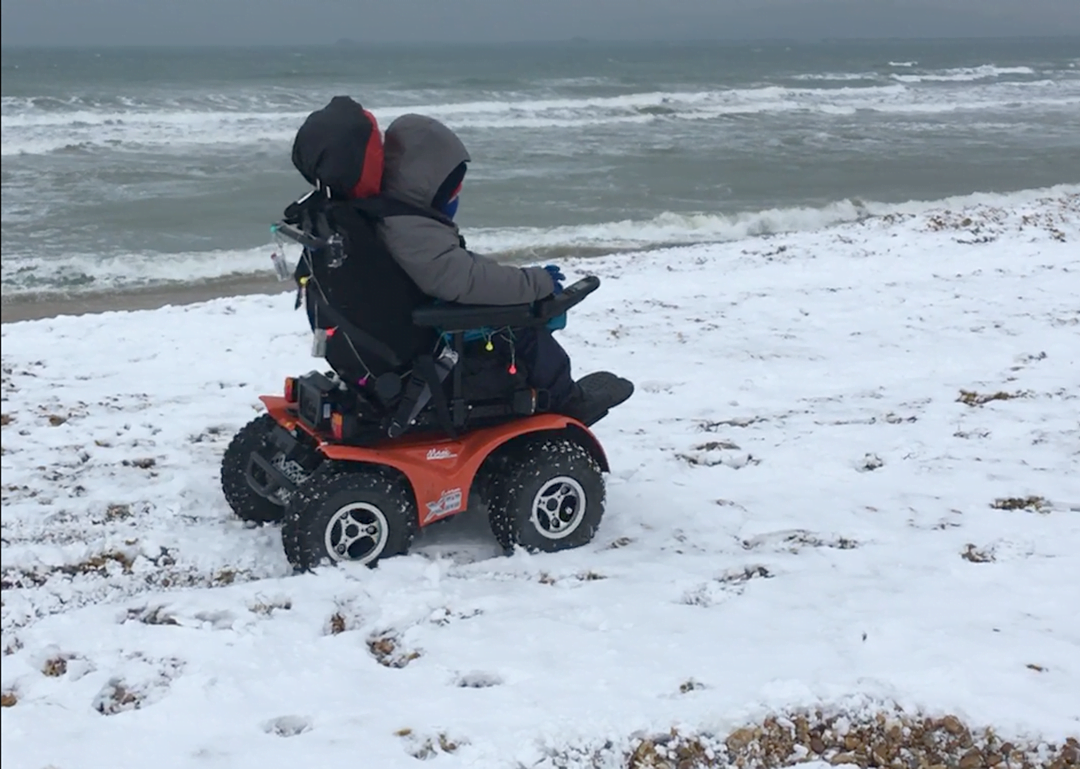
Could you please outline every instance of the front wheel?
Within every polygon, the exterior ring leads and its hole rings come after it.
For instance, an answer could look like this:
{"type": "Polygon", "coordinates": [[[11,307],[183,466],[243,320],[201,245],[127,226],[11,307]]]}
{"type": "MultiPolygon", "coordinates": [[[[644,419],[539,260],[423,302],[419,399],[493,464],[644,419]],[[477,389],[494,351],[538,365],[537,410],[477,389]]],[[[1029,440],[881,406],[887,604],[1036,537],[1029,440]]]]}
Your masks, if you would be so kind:
{"type": "MultiPolygon", "coordinates": [[[[253,490],[247,479],[247,469],[252,454],[263,450],[268,437],[279,425],[272,416],[264,413],[249,422],[237,432],[224,452],[221,468],[221,483],[223,494],[234,513],[242,520],[259,523],[270,523],[280,521],[286,512],[284,499],[264,497],[253,490]]],[[[275,456],[275,461],[281,461],[280,457],[275,456]]]]}
{"type": "Polygon", "coordinates": [[[527,440],[510,448],[510,457],[493,486],[489,508],[489,519],[492,531],[501,545],[508,550],[517,544],[531,552],[553,552],[579,547],[591,541],[603,516],[605,501],[605,487],[601,468],[591,453],[580,443],[567,437],[545,437],[527,440]]]}
{"type": "Polygon", "coordinates": [[[381,559],[406,553],[417,529],[417,511],[412,490],[404,479],[390,471],[370,466],[353,466],[329,463],[318,470],[290,496],[282,533],[286,556],[295,568],[307,570],[322,564],[349,561],[372,566],[381,559]]]}

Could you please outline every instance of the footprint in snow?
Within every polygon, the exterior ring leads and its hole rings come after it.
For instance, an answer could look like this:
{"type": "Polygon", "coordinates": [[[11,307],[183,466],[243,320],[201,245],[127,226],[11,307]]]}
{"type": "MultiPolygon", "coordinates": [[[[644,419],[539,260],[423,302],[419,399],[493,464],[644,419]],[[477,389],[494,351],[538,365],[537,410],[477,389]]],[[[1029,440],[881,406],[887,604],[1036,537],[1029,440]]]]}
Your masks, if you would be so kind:
{"type": "Polygon", "coordinates": [[[159,701],[168,694],[173,680],[181,674],[185,665],[183,661],[175,658],[170,658],[155,660],[137,654],[131,656],[127,662],[127,668],[122,675],[113,675],[96,695],[92,703],[92,708],[106,717],[129,711],[142,709],[159,701]]]}
{"type": "Polygon", "coordinates": [[[503,684],[503,679],[497,674],[480,671],[474,671],[458,677],[456,685],[461,688],[473,688],[477,689],[494,687],[503,684]]]}
{"type": "Polygon", "coordinates": [[[858,460],[854,463],[854,469],[859,472],[871,472],[884,466],[884,461],[878,455],[871,453],[866,453],[862,459],[858,460]]]}
{"type": "Polygon", "coordinates": [[[820,547],[844,550],[853,549],[859,546],[859,542],[846,537],[830,534],[821,534],[806,530],[794,529],[765,533],[743,540],[742,545],[745,550],[767,549],[772,551],[797,553],[805,547],[820,547]]]}
{"type": "Polygon", "coordinates": [[[199,612],[194,615],[195,619],[203,623],[207,623],[215,630],[227,630],[232,629],[238,618],[236,614],[229,610],[208,610],[199,612]]]}
{"type": "Polygon", "coordinates": [[[272,734],[283,737],[292,737],[311,730],[314,722],[307,716],[287,715],[265,721],[261,725],[262,730],[268,734],[272,734]]]}
{"type": "Polygon", "coordinates": [[[679,602],[687,605],[707,608],[723,602],[734,596],[742,595],[749,581],[759,579],[772,579],[775,575],[770,569],[762,565],[750,565],[742,568],[726,571],[708,582],[703,583],[684,593],[679,602]]]}
{"type": "Polygon", "coordinates": [[[744,451],[737,445],[731,442],[717,440],[694,446],[691,451],[683,453],[677,453],[676,457],[693,467],[706,467],[725,466],[735,470],[760,464],[761,460],[748,452],[744,451]]]}

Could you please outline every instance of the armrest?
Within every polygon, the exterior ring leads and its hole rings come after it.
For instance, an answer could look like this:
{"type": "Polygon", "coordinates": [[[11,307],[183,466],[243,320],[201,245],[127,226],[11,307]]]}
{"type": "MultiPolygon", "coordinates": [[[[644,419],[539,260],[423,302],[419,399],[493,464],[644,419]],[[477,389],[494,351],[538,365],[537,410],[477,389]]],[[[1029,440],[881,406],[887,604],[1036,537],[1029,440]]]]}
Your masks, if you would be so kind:
{"type": "Polygon", "coordinates": [[[552,318],[561,315],[584,300],[587,296],[599,288],[600,280],[598,276],[587,276],[566,287],[560,294],[550,296],[536,303],[536,315],[539,326],[552,318]]]}
{"type": "Polygon", "coordinates": [[[450,304],[424,306],[414,310],[412,316],[414,325],[422,327],[439,328],[446,332],[463,331],[488,327],[521,327],[534,324],[533,305],[523,304],[500,306],[450,304]]]}
{"type": "Polygon", "coordinates": [[[560,293],[534,303],[502,306],[451,304],[431,305],[413,310],[413,321],[416,326],[438,328],[447,332],[464,331],[486,327],[515,327],[519,328],[544,325],[552,318],[562,314],[582,301],[600,286],[599,277],[589,276],[573,284],[560,293]]]}

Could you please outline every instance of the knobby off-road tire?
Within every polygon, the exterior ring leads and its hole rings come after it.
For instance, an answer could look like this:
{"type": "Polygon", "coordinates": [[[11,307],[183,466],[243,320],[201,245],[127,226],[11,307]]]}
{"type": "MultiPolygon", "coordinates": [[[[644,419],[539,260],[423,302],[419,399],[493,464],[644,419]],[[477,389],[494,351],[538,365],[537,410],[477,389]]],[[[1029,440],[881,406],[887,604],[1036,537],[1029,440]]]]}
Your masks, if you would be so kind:
{"type": "Polygon", "coordinates": [[[572,438],[547,436],[526,439],[507,448],[507,454],[492,482],[489,507],[489,520],[492,531],[499,543],[508,550],[517,545],[531,552],[553,552],[579,547],[591,541],[602,519],[605,503],[605,485],[601,467],[588,449],[572,438]]]}
{"type": "Polygon", "coordinates": [[[327,461],[291,495],[282,529],[282,539],[287,559],[296,569],[307,570],[320,565],[348,561],[373,566],[380,560],[407,552],[417,529],[418,516],[413,492],[405,479],[392,471],[371,466],[327,461]]]}
{"type": "Polygon", "coordinates": [[[251,454],[262,449],[266,438],[277,426],[276,420],[269,414],[263,414],[251,421],[238,431],[224,452],[221,468],[221,484],[224,495],[233,512],[242,520],[259,523],[271,523],[283,520],[286,510],[284,502],[278,503],[255,492],[247,482],[246,471],[251,454]]]}

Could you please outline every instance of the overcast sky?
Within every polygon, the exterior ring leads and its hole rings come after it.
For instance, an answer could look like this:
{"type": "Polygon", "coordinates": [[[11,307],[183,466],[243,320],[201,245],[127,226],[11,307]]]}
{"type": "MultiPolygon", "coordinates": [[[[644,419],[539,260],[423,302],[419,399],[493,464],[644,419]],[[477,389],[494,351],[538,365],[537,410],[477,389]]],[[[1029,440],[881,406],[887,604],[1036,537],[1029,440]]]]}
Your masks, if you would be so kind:
{"type": "Polygon", "coordinates": [[[889,37],[1080,35],[1080,0],[2,0],[2,45],[224,44],[321,43],[347,37],[361,41],[483,41],[556,40],[578,36],[596,39],[619,39],[889,37]]]}

